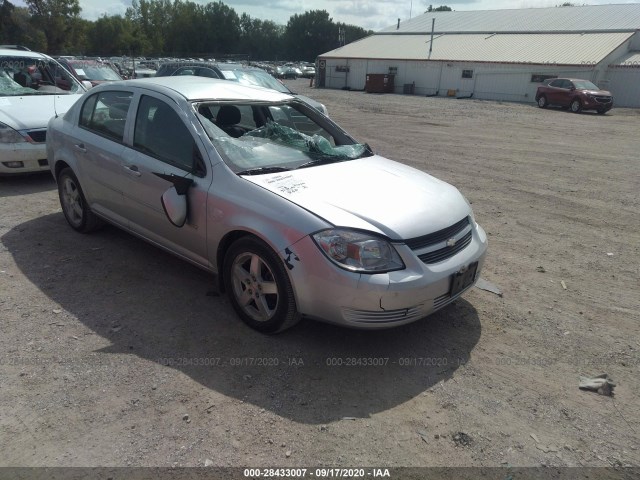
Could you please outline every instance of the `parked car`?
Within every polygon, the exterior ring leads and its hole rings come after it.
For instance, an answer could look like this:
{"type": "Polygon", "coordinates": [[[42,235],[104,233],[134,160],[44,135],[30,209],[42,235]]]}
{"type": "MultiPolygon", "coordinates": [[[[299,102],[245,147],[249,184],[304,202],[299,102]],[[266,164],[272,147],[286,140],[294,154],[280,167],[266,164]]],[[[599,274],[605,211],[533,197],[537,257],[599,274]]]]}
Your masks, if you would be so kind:
{"type": "Polygon", "coordinates": [[[86,89],[54,59],[46,55],[19,48],[0,48],[0,175],[35,172],[49,169],[47,161],[45,144],[47,131],[47,123],[51,117],[65,113],[86,89]]]}
{"type": "Polygon", "coordinates": [[[539,86],[537,90],[535,100],[540,108],[545,108],[549,105],[555,105],[571,109],[571,111],[577,113],[583,110],[595,110],[600,114],[604,114],[612,108],[613,104],[613,95],[608,91],[602,90],[593,83],[587,80],[568,78],[556,78],[543,85],[539,86]]]}
{"type": "Polygon", "coordinates": [[[286,79],[296,79],[299,77],[303,76],[303,72],[298,68],[290,65],[286,65],[279,69],[279,77],[286,79]]]}
{"type": "Polygon", "coordinates": [[[92,87],[105,82],[122,80],[123,79],[110,65],[99,62],[95,60],[75,59],[69,59],[61,58],[57,60],[61,64],[80,81],[89,81],[92,87]]]}
{"type": "Polygon", "coordinates": [[[305,78],[311,78],[315,77],[316,73],[316,71],[315,66],[311,65],[305,65],[301,67],[302,75],[305,78]]]}
{"type": "Polygon", "coordinates": [[[348,326],[372,329],[399,325],[418,320],[452,302],[478,280],[487,248],[487,235],[476,222],[468,202],[456,188],[425,173],[377,155],[316,110],[291,95],[219,80],[188,76],[131,80],[101,85],[91,90],[63,116],[50,120],[47,149],[52,173],[57,181],[62,210],[70,226],[81,233],[94,230],[106,220],[214,274],[242,320],[260,332],[275,333],[288,327],[304,316],[348,326]]]}
{"type": "Polygon", "coordinates": [[[155,76],[201,76],[236,81],[243,84],[259,86],[275,90],[279,92],[293,95],[317,109],[326,115],[329,115],[325,105],[309,97],[292,92],[289,88],[266,71],[260,68],[231,63],[191,62],[172,62],[161,65],[155,76]]]}

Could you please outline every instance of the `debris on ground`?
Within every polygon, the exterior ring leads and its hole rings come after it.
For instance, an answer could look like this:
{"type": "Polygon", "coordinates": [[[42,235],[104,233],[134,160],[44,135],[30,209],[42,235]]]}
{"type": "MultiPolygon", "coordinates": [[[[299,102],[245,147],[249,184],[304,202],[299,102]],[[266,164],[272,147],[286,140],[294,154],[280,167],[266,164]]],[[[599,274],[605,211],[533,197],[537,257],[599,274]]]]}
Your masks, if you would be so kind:
{"type": "Polygon", "coordinates": [[[543,266],[539,266],[536,268],[537,272],[541,273],[545,273],[546,271],[544,267],[543,266]]]}
{"type": "Polygon", "coordinates": [[[472,441],[472,437],[464,432],[456,432],[452,437],[452,439],[456,445],[457,446],[462,446],[466,447],[471,445],[472,441]]]}
{"type": "Polygon", "coordinates": [[[614,394],[613,390],[616,385],[606,372],[593,378],[582,376],[580,378],[579,388],[582,390],[587,390],[594,391],[601,395],[608,396],[613,396],[614,394]]]}
{"type": "Polygon", "coordinates": [[[488,291],[502,297],[503,295],[501,291],[497,286],[481,277],[477,281],[475,286],[480,289],[483,290],[488,291]]]}

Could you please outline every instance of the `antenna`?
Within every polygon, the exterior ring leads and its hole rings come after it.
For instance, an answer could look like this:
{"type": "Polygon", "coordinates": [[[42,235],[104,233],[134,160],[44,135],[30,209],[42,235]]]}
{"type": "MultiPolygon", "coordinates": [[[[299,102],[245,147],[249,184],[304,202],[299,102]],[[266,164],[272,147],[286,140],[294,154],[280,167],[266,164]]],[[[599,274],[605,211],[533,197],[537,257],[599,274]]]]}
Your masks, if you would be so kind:
{"type": "Polygon", "coordinates": [[[57,88],[56,79],[58,74],[58,70],[60,67],[58,63],[56,61],[55,66],[53,73],[54,94],[53,101],[54,114],[54,118],[58,118],[59,114],[58,116],[56,105],[56,100],[57,94],[56,90],[57,88]]]}

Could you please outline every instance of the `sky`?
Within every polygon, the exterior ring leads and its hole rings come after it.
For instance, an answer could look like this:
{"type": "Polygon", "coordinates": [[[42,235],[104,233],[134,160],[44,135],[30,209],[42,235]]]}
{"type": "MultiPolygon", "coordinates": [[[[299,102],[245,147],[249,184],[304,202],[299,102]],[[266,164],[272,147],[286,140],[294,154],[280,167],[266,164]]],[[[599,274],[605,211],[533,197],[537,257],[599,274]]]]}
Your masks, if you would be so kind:
{"type": "MultiPolygon", "coordinates": [[[[397,19],[406,20],[424,13],[430,4],[436,7],[443,4],[457,11],[470,10],[487,10],[525,8],[553,7],[567,0],[458,0],[435,3],[431,0],[222,0],[224,4],[234,9],[238,15],[245,13],[256,19],[273,21],[279,24],[286,25],[291,16],[313,10],[326,10],[334,21],[359,26],[368,30],[377,31],[397,23],[397,19]]],[[[103,15],[122,15],[131,4],[131,0],[91,0],[80,0],[81,16],[89,20],[95,20],[103,15]]],[[[592,5],[616,3],[637,3],[627,0],[610,1],[604,0],[593,0],[586,2],[569,0],[579,5],[585,3],[592,5]]],[[[21,0],[17,0],[10,2],[16,5],[25,5],[21,0]]],[[[196,3],[207,4],[207,0],[189,0],[196,3]]]]}

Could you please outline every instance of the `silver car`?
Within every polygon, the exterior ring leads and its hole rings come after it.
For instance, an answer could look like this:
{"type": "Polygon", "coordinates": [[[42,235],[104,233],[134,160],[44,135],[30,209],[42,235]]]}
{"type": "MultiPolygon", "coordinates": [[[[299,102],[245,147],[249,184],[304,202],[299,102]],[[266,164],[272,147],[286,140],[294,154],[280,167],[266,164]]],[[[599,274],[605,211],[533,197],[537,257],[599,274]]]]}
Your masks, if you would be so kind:
{"type": "Polygon", "coordinates": [[[106,220],[214,274],[242,320],[260,332],[275,333],[293,325],[303,316],[344,325],[369,329],[395,326],[418,320],[452,302],[478,280],[487,248],[486,234],[476,222],[469,204],[456,188],[425,173],[377,155],[365,144],[360,144],[328,118],[291,95],[221,80],[190,76],[153,78],[109,83],[93,88],[63,116],[50,120],[46,148],[65,217],[72,228],[83,233],[95,230],[106,220]]]}

